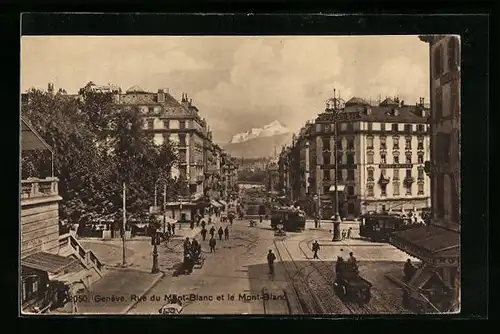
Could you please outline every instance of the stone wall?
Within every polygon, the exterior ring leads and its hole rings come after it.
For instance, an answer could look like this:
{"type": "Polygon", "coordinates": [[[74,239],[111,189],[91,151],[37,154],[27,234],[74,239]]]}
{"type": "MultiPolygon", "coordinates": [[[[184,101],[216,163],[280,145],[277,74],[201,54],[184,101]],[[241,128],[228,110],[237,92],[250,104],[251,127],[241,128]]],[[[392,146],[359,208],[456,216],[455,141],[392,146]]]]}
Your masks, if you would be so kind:
{"type": "Polygon", "coordinates": [[[59,247],[59,207],[58,202],[62,199],[58,195],[39,199],[21,200],[21,259],[37,252],[42,251],[57,254],[59,247]]]}

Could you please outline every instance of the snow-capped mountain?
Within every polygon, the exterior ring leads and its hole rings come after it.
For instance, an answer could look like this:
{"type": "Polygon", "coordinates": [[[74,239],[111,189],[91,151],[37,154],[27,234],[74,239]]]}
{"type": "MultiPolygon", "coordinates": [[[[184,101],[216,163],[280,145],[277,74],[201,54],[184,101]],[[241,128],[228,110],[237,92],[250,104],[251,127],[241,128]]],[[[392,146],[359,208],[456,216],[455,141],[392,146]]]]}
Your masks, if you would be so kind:
{"type": "Polygon", "coordinates": [[[280,123],[280,122],[276,120],[266,125],[261,128],[253,128],[245,132],[235,134],[231,139],[229,143],[233,144],[238,143],[242,143],[252,139],[259,138],[270,137],[290,133],[290,130],[280,123]]]}

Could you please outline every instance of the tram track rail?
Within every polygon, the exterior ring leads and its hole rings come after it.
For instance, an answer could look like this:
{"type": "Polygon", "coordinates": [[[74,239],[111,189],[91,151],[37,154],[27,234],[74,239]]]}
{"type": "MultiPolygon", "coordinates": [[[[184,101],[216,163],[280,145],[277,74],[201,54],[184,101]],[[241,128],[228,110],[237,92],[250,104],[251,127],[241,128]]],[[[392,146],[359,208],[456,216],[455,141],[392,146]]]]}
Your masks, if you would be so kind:
{"type": "Polygon", "coordinates": [[[301,272],[301,269],[291,255],[291,254],[283,240],[273,240],[273,243],[279,258],[282,264],[293,294],[293,298],[297,300],[300,306],[301,310],[296,310],[301,314],[321,315],[325,313],[324,307],[316,295],[315,291],[312,290],[304,276],[301,272]]]}
{"type": "MultiPolygon", "coordinates": [[[[371,290],[371,298],[370,302],[363,304],[355,302],[347,301],[341,299],[337,295],[334,288],[335,274],[332,266],[330,266],[325,262],[331,262],[325,260],[318,256],[320,261],[310,261],[311,265],[320,275],[323,279],[325,283],[329,286],[331,291],[335,296],[338,302],[343,304],[348,309],[349,313],[358,314],[389,314],[408,313],[398,308],[392,307],[390,308],[386,305],[393,305],[395,300],[388,300],[388,298],[384,297],[380,290],[372,285],[371,290]]],[[[312,251],[309,247],[304,248],[303,244],[307,244],[314,239],[299,240],[299,248],[303,255],[307,258],[308,254],[312,251]]]]}

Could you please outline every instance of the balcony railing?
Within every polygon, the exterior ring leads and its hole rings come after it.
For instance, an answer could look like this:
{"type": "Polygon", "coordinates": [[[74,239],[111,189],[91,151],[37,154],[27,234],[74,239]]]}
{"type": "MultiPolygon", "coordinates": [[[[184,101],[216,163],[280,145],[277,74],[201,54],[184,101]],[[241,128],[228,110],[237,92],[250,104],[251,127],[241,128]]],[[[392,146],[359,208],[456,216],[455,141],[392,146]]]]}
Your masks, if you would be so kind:
{"type": "Polygon", "coordinates": [[[58,178],[49,177],[51,178],[39,179],[30,179],[21,181],[21,193],[20,195],[21,199],[29,199],[54,196],[58,195],[58,178]]]}
{"type": "Polygon", "coordinates": [[[95,255],[92,250],[85,250],[77,240],[73,236],[68,233],[63,235],[59,236],[59,248],[62,249],[67,245],[74,250],[74,255],[80,259],[85,266],[89,268],[93,267],[97,270],[100,275],[103,268],[103,265],[95,255]]]}

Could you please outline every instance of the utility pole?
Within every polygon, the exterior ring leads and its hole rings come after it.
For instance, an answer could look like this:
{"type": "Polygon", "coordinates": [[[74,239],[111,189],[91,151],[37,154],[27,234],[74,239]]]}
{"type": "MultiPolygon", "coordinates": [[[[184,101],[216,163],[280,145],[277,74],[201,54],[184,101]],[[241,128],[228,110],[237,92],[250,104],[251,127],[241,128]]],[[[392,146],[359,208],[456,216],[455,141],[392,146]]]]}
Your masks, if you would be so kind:
{"type": "Polygon", "coordinates": [[[155,181],[154,188],[154,207],[156,211],[157,205],[157,181],[155,181]]]}
{"type": "Polygon", "coordinates": [[[164,184],[163,199],[163,233],[165,233],[166,226],[166,212],[167,194],[167,185],[165,180],[164,184]]]}
{"type": "Polygon", "coordinates": [[[126,267],[126,254],[125,250],[126,250],[125,246],[125,242],[126,234],[125,236],[126,228],[126,185],[124,181],[123,184],[123,223],[122,230],[123,228],[122,241],[122,265],[126,267]]]}
{"type": "Polygon", "coordinates": [[[321,188],[322,187],[318,186],[318,227],[322,226],[321,225],[321,213],[322,215],[321,208],[321,188]]]}

